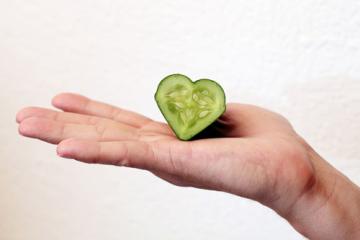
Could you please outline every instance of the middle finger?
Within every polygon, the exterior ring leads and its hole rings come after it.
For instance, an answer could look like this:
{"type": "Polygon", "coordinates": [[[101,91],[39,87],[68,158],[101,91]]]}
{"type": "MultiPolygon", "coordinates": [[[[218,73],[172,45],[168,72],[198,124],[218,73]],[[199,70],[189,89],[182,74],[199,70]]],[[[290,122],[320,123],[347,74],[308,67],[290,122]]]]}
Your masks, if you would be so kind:
{"type": "Polygon", "coordinates": [[[91,125],[99,124],[118,123],[126,128],[131,128],[135,129],[134,127],[127,124],[116,122],[112,120],[95,116],[68,112],[63,112],[57,111],[50,109],[38,107],[26,107],[19,111],[16,117],[16,121],[19,123],[28,118],[33,117],[38,117],[56,121],[67,123],[71,123],[91,125]]]}

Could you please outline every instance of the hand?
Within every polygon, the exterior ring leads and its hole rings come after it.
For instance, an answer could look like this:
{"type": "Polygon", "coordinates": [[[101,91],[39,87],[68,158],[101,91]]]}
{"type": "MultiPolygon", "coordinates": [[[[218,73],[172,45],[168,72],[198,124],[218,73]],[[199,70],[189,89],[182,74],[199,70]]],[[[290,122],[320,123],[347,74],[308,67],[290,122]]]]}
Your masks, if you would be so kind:
{"type": "Polygon", "coordinates": [[[18,113],[17,120],[20,124],[19,131],[22,135],[37,138],[50,143],[59,144],[57,150],[58,154],[63,157],[76,159],[83,162],[109,164],[146,169],[166,180],[177,185],[198,187],[225,191],[264,202],[270,202],[282,201],[285,192],[287,201],[296,199],[313,180],[313,169],[300,139],[294,132],[288,122],[279,115],[254,106],[237,104],[228,104],[226,113],[221,117],[217,123],[212,125],[206,134],[215,137],[185,142],[177,139],[167,124],[156,122],[148,118],[135,113],[97,102],[81,96],[72,94],[60,94],[53,99],[54,106],[66,112],[60,112],[47,109],[30,107],[24,109],[18,113]]]}
{"type": "MultiPolygon", "coordinates": [[[[280,115],[255,106],[240,104],[227,104],[227,111],[199,137],[204,138],[186,142],[177,139],[167,124],[157,122],[136,113],[91,100],[83,96],[72,94],[60,94],[53,99],[52,104],[65,112],[35,107],[25,108],[16,115],[20,134],[58,145],[57,152],[59,156],[74,159],[88,163],[108,164],[145,169],[167,181],[179,186],[187,186],[228,192],[258,201],[270,207],[287,219],[300,231],[306,235],[310,235],[297,219],[302,213],[298,213],[299,206],[307,206],[309,201],[305,200],[317,189],[322,192],[322,199],[330,198],[330,186],[335,185],[335,178],[325,180],[320,184],[319,170],[331,168],[323,162],[303,139],[297,135],[287,120],[280,115]]],[[[311,207],[323,208],[320,203],[311,201],[311,207]]],[[[340,175],[331,169],[331,176],[340,175]]]]}

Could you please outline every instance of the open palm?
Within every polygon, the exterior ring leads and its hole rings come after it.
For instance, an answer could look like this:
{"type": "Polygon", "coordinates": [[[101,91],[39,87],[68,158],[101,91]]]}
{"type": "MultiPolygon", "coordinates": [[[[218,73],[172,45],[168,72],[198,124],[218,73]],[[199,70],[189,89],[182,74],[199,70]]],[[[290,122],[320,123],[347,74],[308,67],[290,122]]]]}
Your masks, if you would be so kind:
{"type": "Polygon", "coordinates": [[[154,121],[142,115],[106,104],[98,102],[76,94],[65,93],[56,96],[52,102],[55,107],[64,111],[57,111],[49,109],[36,107],[26,107],[17,114],[17,120],[20,134],[29,137],[37,138],[50,143],[58,144],[57,152],[61,157],[70,158],[89,163],[98,163],[139,168],[148,170],[171,183],[181,186],[188,186],[223,191],[250,198],[277,209],[281,206],[281,211],[285,213],[312,181],[314,173],[313,166],[307,155],[307,146],[294,131],[286,119],[277,114],[255,106],[240,104],[227,104],[227,109],[220,119],[209,127],[194,140],[186,142],[177,139],[167,124],[154,121]]]}

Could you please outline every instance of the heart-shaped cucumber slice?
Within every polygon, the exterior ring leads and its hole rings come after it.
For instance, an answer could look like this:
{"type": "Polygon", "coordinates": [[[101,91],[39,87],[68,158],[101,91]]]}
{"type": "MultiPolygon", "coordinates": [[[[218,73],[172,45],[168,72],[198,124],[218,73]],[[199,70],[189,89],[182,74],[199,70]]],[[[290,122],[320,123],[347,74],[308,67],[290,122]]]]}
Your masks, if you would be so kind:
{"type": "Polygon", "coordinates": [[[164,117],[179,139],[184,140],[188,140],[203,130],[216,120],[225,110],[225,95],[221,86],[213,80],[205,79],[200,79],[194,82],[185,75],[177,74],[166,76],[159,84],[155,95],[155,99],[160,110],[164,117]]]}

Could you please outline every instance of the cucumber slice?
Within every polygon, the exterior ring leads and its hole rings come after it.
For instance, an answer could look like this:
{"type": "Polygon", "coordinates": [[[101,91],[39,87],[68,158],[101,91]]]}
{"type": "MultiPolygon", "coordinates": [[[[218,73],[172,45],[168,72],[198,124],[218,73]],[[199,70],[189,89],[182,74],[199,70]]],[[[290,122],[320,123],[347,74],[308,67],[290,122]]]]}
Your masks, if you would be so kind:
{"type": "Polygon", "coordinates": [[[178,138],[182,140],[189,140],[207,127],[223,114],[226,108],[225,103],[225,94],[221,86],[213,80],[205,79],[200,79],[194,82],[186,76],[181,74],[175,74],[165,77],[159,84],[155,96],[156,102],[162,114],[178,138]]]}

